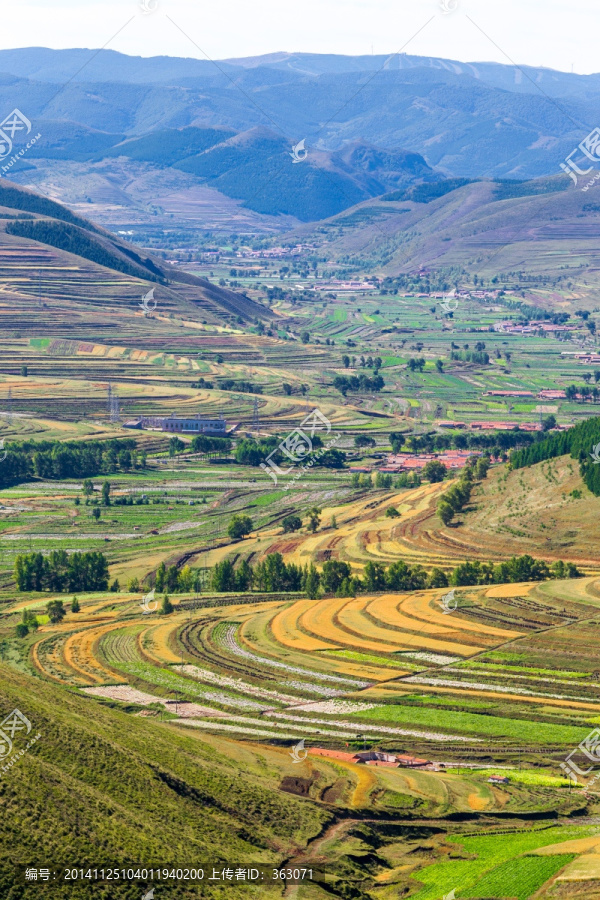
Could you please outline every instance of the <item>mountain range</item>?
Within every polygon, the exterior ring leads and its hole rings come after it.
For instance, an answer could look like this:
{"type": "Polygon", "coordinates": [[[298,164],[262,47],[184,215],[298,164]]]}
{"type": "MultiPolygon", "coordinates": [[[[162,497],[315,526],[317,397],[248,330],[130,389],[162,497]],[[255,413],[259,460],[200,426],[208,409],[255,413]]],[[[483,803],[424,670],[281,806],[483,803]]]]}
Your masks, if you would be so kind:
{"type": "Polygon", "coordinates": [[[414,183],[452,177],[526,179],[560,173],[560,164],[600,119],[600,75],[581,76],[541,68],[475,63],[405,55],[349,57],[323,54],[283,53],[217,62],[169,57],[136,58],[110,51],[26,49],[0,51],[0,111],[22,110],[42,137],[9,176],[23,182],[47,172],[52,161],[63,160],[74,178],[73,162],[98,163],[127,158],[157,169],[175,169],[190,176],[190,184],[206,185],[264,215],[288,215],[305,222],[328,217],[367,198],[414,183]],[[299,165],[290,160],[291,149],[303,140],[306,156],[299,165]]]}

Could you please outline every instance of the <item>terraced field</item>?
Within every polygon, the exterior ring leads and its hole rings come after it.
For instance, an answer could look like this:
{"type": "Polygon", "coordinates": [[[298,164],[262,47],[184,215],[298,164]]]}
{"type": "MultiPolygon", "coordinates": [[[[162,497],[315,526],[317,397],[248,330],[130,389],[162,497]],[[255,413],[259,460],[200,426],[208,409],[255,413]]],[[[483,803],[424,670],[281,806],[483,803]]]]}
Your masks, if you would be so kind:
{"type": "Polygon", "coordinates": [[[233,595],[219,605],[193,608],[192,598],[183,594],[172,615],[143,614],[134,595],[96,595],[59,625],[43,624],[30,642],[29,663],[40,676],[114,700],[123,699],[114,686],[128,686],[150,697],[158,706],[177,702],[176,722],[202,731],[221,730],[247,739],[300,740],[328,746],[366,739],[379,745],[419,749],[430,754],[451,747],[535,745],[552,750],[580,741],[600,715],[600,688],[597,684],[594,627],[600,627],[600,580],[592,577],[567,582],[464,588],[456,592],[457,609],[450,614],[443,613],[442,590],[318,600],[242,602],[233,595]],[[196,715],[190,704],[202,705],[203,715],[196,715]]]}

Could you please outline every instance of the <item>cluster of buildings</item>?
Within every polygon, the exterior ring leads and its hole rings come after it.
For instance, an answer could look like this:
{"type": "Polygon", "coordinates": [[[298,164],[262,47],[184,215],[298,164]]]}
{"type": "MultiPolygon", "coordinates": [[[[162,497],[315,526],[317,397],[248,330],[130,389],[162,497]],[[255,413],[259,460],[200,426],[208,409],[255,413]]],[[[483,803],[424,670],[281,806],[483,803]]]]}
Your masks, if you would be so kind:
{"type": "Polygon", "coordinates": [[[562,352],[560,356],[572,356],[584,365],[596,365],[600,364],[600,355],[592,352],[562,352]]]}
{"type": "Polygon", "coordinates": [[[257,250],[246,249],[242,252],[240,251],[236,252],[236,258],[278,258],[290,256],[300,255],[303,251],[313,249],[311,245],[298,244],[293,247],[283,247],[279,246],[257,250]]]}
{"type": "Polygon", "coordinates": [[[319,748],[310,748],[309,754],[365,765],[387,767],[401,767],[427,769],[436,769],[436,765],[429,760],[406,754],[393,754],[372,750],[353,753],[319,748]]]}
{"type": "MultiPolygon", "coordinates": [[[[322,748],[312,748],[308,751],[311,756],[318,756],[351,763],[377,767],[418,769],[437,772],[454,767],[457,763],[449,763],[435,762],[408,754],[394,754],[381,751],[372,750],[353,753],[322,748]]],[[[492,774],[486,779],[489,783],[497,785],[506,785],[510,784],[509,776],[492,774]]]]}
{"type": "Polygon", "coordinates": [[[172,413],[170,416],[142,416],[137,419],[126,421],[123,427],[134,429],[149,429],[172,433],[201,434],[224,437],[227,433],[226,421],[222,415],[216,418],[209,418],[198,416],[179,417],[172,413]]]}
{"type": "Polygon", "coordinates": [[[492,430],[505,431],[513,430],[517,428],[522,431],[540,431],[542,426],[538,423],[526,423],[518,422],[496,421],[492,420],[488,421],[483,421],[479,420],[468,423],[462,422],[457,422],[449,420],[443,420],[438,422],[439,428],[454,429],[462,429],[468,427],[473,430],[480,431],[488,431],[492,430]]]}
{"type": "Polygon", "coordinates": [[[458,469],[463,468],[470,457],[480,454],[464,450],[449,450],[438,454],[431,453],[411,454],[402,453],[389,455],[385,466],[381,467],[378,471],[393,473],[411,471],[419,471],[425,467],[428,462],[436,460],[442,463],[448,469],[458,469]]]}
{"type": "Polygon", "coordinates": [[[571,332],[581,326],[574,324],[569,325],[563,324],[556,324],[542,320],[540,321],[532,321],[526,324],[515,324],[510,321],[504,321],[495,323],[493,327],[495,331],[508,334],[530,334],[542,332],[547,333],[571,332]]]}

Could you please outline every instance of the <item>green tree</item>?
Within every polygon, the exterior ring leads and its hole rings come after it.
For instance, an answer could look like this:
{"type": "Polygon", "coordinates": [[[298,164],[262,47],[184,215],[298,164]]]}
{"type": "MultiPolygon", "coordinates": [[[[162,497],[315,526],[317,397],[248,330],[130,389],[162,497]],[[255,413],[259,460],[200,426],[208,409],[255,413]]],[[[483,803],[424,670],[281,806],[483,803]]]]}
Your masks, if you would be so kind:
{"type": "Polygon", "coordinates": [[[428,588],[436,588],[448,586],[448,579],[444,571],[437,567],[434,567],[429,574],[427,585],[428,588]]]}
{"type": "Polygon", "coordinates": [[[354,441],[355,447],[358,448],[375,447],[376,443],[375,439],[366,435],[356,435],[354,441]]]}
{"type": "Polygon", "coordinates": [[[221,593],[235,590],[235,574],[233,564],[228,560],[224,560],[215,564],[212,572],[211,581],[211,588],[217,592],[221,593]]]}
{"type": "Polygon", "coordinates": [[[287,515],[282,521],[283,532],[286,533],[294,532],[300,529],[302,525],[302,521],[300,517],[296,515],[287,515]]]}
{"type": "Polygon", "coordinates": [[[253,523],[251,518],[246,515],[234,515],[229,524],[227,530],[229,537],[233,540],[242,539],[247,535],[251,533],[253,529],[253,523]]]}
{"type": "Polygon", "coordinates": [[[179,589],[180,583],[180,573],[176,565],[169,566],[166,572],[165,581],[165,586],[168,591],[175,592],[179,589]]]}
{"type": "Polygon", "coordinates": [[[83,493],[87,497],[91,496],[94,492],[94,487],[92,479],[84,479],[82,486],[83,493]]]}
{"type": "Polygon", "coordinates": [[[161,606],[159,612],[160,615],[167,615],[173,612],[174,608],[167,594],[164,594],[162,600],[161,606]]]}
{"type": "Polygon", "coordinates": [[[127,449],[122,449],[118,454],[118,463],[120,468],[124,471],[130,471],[132,464],[131,452],[127,449]]]}
{"type": "Polygon", "coordinates": [[[108,481],[104,481],[102,485],[102,501],[103,505],[107,507],[111,505],[110,496],[111,485],[108,481]]]}
{"type": "Polygon", "coordinates": [[[37,630],[38,626],[38,622],[37,617],[32,611],[28,609],[24,609],[22,613],[22,624],[26,625],[28,629],[37,630]]]}
{"type": "Polygon", "coordinates": [[[405,435],[400,432],[393,432],[389,434],[389,438],[393,454],[399,453],[405,442],[405,435]]]}
{"type": "Polygon", "coordinates": [[[303,588],[308,598],[312,600],[317,599],[319,591],[320,577],[313,563],[311,563],[305,575],[303,588]]]}
{"type": "Polygon", "coordinates": [[[22,365],[21,368],[20,373],[22,377],[27,377],[28,375],[28,369],[27,365],[22,365]]]}
{"type": "Polygon", "coordinates": [[[17,624],[16,629],[16,636],[19,638],[23,638],[27,636],[29,632],[28,626],[21,622],[21,623],[17,624]]]}
{"type": "Polygon", "coordinates": [[[344,580],[350,578],[352,574],[350,565],[340,560],[327,560],[323,565],[320,581],[325,593],[335,593],[338,589],[344,580]]]}
{"type": "Polygon", "coordinates": [[[163,591],[165,586],[166,571],[166,567],[164,561],[161,561],[157,569],[154,587],[159,592],[163,591]]]}
{"type": "Polygon", "coordinates": [[[139,580],[135,575],[128,580],[127,585],[127,590],[130,592],[139,592],[140,586],[139,580]]]}
{"type": "Polygon", "coordinates": [[[176,436],[172,436],[169,441],[169,456],[172,457],[181,452],[185,449],[185,444],[180,438],[176,436]]]}
{"type": "Polygon", "coordinates": [[[318,529],[321,521],[320,517],[322,512],[321,508],[314,506],[308,511],[308,517],[309,521],[307,527],[310,532],[314,534],[318,529]]]}
{"type": "Polygon", "coordinates": [[[369,592],[385,590],[386,585],[385,570],[382,564],[369,561],[365,566],[363,572],[363,581],[365,590],[369,592]]]}
{"type": "Polygon", "coordinates": [[[115,578],[113,582],[111,583],[110,587],[110,591],[113,592],[119,592],[120,590],[120,583],[118,578],[115,578]]]}
{"type": "Polygon", "coordinates": [[[71,603],[71,613],[75,613],[80,611],[80,605],[77,596],[74,596],[71,603]]]}
{"type": "Polygon", "coordinates": [[[92,511],[92,516],[96,521],[100,519],[100,515],[101,515],[99,507],[94,507],[92,511]]]}
{"type": "Polygon", "coordinates": [[[51,623],[56,624],[60,623],[67,613],[64,607],[63,601],[59,600],[52,600],[46,606],[46,610],[51,623]]]}
{"type": "Polygon", "coordinates": [[[432,483],[440,482],[443,481],[447,473],[447,469],[445,465],[438,460],[429,460],[423,469],[423,475],[432,483]]]}
{"type": "Polygon", "coordinates": [[[451,523],[455,513],[453,508],[448,502],[444,501],[440,501],[437,508],[437,512],[439,517],[444,525],[447,526],[451,523]]]}

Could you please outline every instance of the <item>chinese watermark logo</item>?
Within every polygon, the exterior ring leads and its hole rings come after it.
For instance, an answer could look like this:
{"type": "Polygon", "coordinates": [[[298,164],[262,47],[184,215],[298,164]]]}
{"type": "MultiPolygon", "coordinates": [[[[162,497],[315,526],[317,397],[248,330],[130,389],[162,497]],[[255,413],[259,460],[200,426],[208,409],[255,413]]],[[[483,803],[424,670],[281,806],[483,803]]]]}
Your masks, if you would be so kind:
{"type": "Polygon", "coordinates": [[[143,614],[149,614],[155,612],[158,608],[158,603],[155,599],[155,589],[153,588],[149,593],[145,595],[140,605],[143,614]]]}
{"type": "Polygon", "coordinates": [[[150,14],[157,10],[158,6],[158,0],[140,0],[139,6],[141,11],[144,15],[150,14]]]}
{"type": "MultiPolygon", "coordinates": [[[[591,165],[586,168],[581,168],[581,165],[587,165],[588,162],[595,163],[600,163],[600,127],[595,127],[565,159],[565,162],[559,163],[560,167],[573,181],[577,187],[578,181],[578,176],[584,176],[589,174],[595,166],[591,165]],[[579,153],[577,162],[572,158],[579,153]]],[[[600,177],[600,171],[581,189],[586,192],[600,177]]]]}
{"type": "Polygon", "coordinates": [[[595,445],[592,449],[592,453],[589,455],[592,457],[594,464],[600,463],[600,443],[595,445]]]}
{"type": "Polygon", "coordinates": [[[458,0],[440,0],[440,4],[439,4],[443,14],[448,14],[454,11],[458,8],[458,0]]]}
{"type": "Polygon", "coordinates": [[[14,748],[13,741],[17,733],[22,732],[26,735],[30,733],[32,729],[32,724],[28,718],[19,710],[15,708],[0,724],[0,763],[7,761],[7,765],[0,765],[0,769],[3,773],[9,770],[28,750],[41,736],[39,733],[22,749],[9,760],[14,748]]]}
{"type": "Polygon", "coordinates": [[[305,139],[302,140],[292,147],[292,151],[289,155],[293,158],[292,159],[293,164],[299,163],[303,161],[307,158],[307,151],[305,148],[305,139]]]}
{"type": "Polygon", "coordinates": [[[1,439],[0,440],[0,462],[4,461],[7,457],[7,452],[5,448],[4,450],[4,438],[3,438],[1,439]]]}
{"type": "MultiPolygon", "coordinates": [[[[580,784],[579,779],[586,779],[592,773],[594,766],[588,766],[586,762],[600,763],[600,729],[595,727],[566,758],[564,763],[560,763],[560,767],[565,773],[567,778],[574,784],[580,784]],[[583,764],[586,768],[582,768],[571,758],[579,752],[587,759],[583,764]]],[[[582,786],[589,788],[600,779],[600,772],[587,782],[581,781],[582,786]]]]}
{"type": "Polygon", "coordinates": [[[457,310],[459,304],[459,300],[453,294],[445,295],[440,303],[441,308],[443,309],[446,314],[453,313],[457,310]]]}
{"type": "Polygon", "coordinates": [[[24,731],[27,735],[31,730],[32,724],[16,707],[0,724],[0,760],[4,759],[9,756],[13,748],[13,744],[12,739],[17,731],[24,731]]]}
{"type": "Polygon", "coordinates": [[[11,154],[13,147],[13,140],[17,132],[23,131],[28,135],[31,131],[32,125],[29,119],[16,107],[0,124],[0,160],[11,154]]]}
{"type": "Polygon", "coordinates": [[[454,589],[443,595],[440,601],[442,608],[442,612],[445,614],[449,614],[456,610],[457,606],[457,601],[455,597],[454,589]]]}
{"type": "Polygon", "coordinates": [[[155,311],[157,306],[157,301],[154,297],[155,288],[153,288],[148,292],[142,296],[142,303],[138,305],[142,308],[144,314],[155,311]]]}
{"type": "Polygon", "coordinates": [[[455,900],[456,894],[456,888],[453,888],[447,895],[443,895],[443,900],[455,900]]]}
{"type": "Polygon", "coordinates": [[[304,737],[292,749],[289,754],[292,758],[292,761],[294,764],[303,762],[306,758],[308,754],[308,750],[305,749],[304,743],[304,737]]]}
{"type": "MultiPolygon", "coordinates": [[[[28,135],[32,129],[32,123],[17,107],[13,111],[0,122],[0,161],[5,159],[13,152],[13,143],[16,136],[21,134],[28,135]]],[[[24,155],[41,137],[39,133],[28,141],[24,148],[22,148],[13,155],[6,165],[1,166],[0,177],[8,171],[20,157],[24,155]]]]}
{"type": "Polygon", "coordinates": [[[285,477],[290,474],[297,465],[305,462],[311,455],[310,460],[303,466],[302,471],[297,477],[301,477],[302,472],[313,465],[315,460],[333,445],[339,439],[339,435],[327,445],[319,448],[313,453],[313,439],[317,431],[325,431],[328,435],[331,431],[331,422],[317,409],[315,409],[300,423],[300,427],[291,432],[266,458],[266,462],[260,464],[277,486],[279,476],[285,477]],[[282,469],[273,457],[280,459],[283,454],[292,464],[286,469],[282,469]]]}

